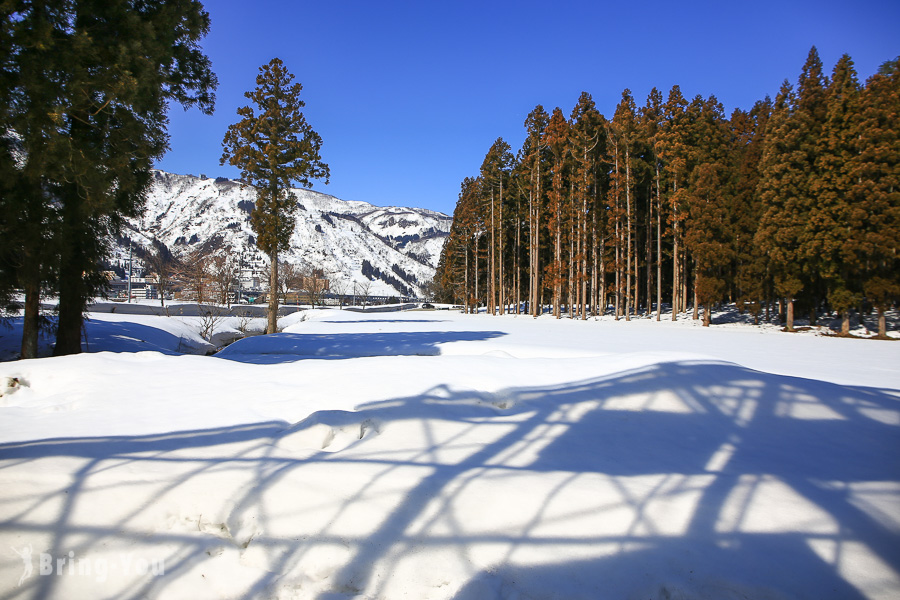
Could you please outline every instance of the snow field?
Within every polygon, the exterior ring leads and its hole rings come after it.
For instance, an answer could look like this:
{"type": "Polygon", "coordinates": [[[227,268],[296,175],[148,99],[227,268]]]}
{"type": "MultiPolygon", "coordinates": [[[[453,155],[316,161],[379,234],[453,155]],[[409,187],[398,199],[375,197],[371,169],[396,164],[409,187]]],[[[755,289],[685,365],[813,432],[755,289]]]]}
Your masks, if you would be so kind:
{"type": "Polygon", "coordinates": [[[364,313],[331,310],[287,317],[284,334],[247,338],[212,357],[110,352],[0,364],[0,379],[15,377],[23,384],[0,399],[0,597],[234,598],[895,598],[900,589],[900,348],[885,342],[781,334],[742,327],[696,328],[686,324],[557,321],[547,318],[468,316],[450,312],[364,313]],[[40,575],[38,555],[66,558],[71,553],[94,571],[40,575]],[[19,551],[31,546],[35,571],[21,582],[24,564],[19,551]]]}

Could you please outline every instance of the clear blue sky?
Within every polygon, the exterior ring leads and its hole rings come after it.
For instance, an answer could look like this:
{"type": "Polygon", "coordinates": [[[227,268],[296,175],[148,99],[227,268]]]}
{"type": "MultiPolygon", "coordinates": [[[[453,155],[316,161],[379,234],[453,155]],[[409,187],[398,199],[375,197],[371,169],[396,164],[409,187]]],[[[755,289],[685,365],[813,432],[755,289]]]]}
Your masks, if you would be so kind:
{"type": "Polygon", "coordinates": [[[602,114],[611,116],[624,88],[630,88],[641,106],[654,85],[665,94],[677,83],[686,97],[716,95],[729,114],[735,108],[749,109],[756,100],[776,93],[785,77],[794,84],[811,45],[817,46],[828,73],[843,52],[852,56],[862,82],[883,62],[900,55],[900,1],[659,2],[511,1],[422,0],[418,2],[334,0],[206,0],[213,26],[203,45],[220,80],[214,116],[175,107],[170,112],[171,149],[156,167],[172,172],[237,177],[235,168],[219,166],[222,138],[228,125],[236,120],[236,108],[248,103],[242,93],[254,87],[259,66],[278,56],[302,84],[306,118],[323,139],[322,156],[331,168],[331,185],[317,182],[313,188],[347,200],[363,200],[378,205],[417,206],[452,213],[463,177],[476,175],[487,148],[501,135],[516,151],[524,138],[524,118],[536,104],[562,108],[567,117],[582,90],[590,93],[602,114]]]}

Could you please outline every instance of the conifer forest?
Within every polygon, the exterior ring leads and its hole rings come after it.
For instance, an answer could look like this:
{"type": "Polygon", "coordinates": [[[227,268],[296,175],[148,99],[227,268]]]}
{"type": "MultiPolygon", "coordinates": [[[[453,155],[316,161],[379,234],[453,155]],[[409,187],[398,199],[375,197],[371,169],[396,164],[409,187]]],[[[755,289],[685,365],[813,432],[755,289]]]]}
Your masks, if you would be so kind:
{"type": "Polygon", "coordinates": [[[709,324],[711,309],[722,303],[733,303],[756,319],[781,317],[792,331],[795,315],[840,314],[846,330],[851,311],[870,310],[878,313],[880,335],[885,333],[884,313],[900,295],[900,138],[900,59],[888,60],[866,83],[859,82],[851,57],[844,55],[828,75],[813,47],[795,85],[785,80],[773,101],[768,95],[747,110],[735,109],[729,117],[715,96],[686,99],[677,85],[665,95],[654,87],[641,107],[627,88],[610,119],[599,112],[589,93],[582,93],[567,118],[562,109],[537,106],[525,117],[525,137],[517,154],[503,138],[492,143],[478,172],[462,182],[450,235],[434,280],[446,301],[464,304],[470,312],[483,305],[488,313],[565,314],[582,319],[607,312],[628,320],[637,315],[673,319],[687,312],[709,324]]]}

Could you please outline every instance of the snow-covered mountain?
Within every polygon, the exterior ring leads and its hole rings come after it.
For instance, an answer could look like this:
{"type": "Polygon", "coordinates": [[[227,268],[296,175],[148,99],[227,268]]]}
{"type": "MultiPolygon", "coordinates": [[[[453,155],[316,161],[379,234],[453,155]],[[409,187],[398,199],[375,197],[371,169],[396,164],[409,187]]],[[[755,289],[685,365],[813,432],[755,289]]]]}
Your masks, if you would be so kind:
{"type": "MultiPolygon", "coordinates": [[[[379,207],[360,201],[345,201],[326,194],[304,189],[293,189],[298,204],[297,223],[289,251],[280,257],[283,261],[322,269],[329,281],[343,283],[348,293],[353,293],[353,284],[369,284],[369,295],[397,295],[403,293],[403,285],[417,295],[424,283],[432,278],[451,224],[451,216],[425,209],[398,207],[379,207]]],[[[249,219],[255,200],[255,191],[237,181],[224,178],[213,179],[155,171],[143,217],[129,221],[130,238],[147,248],[154,238],[162,242],[174,253],[182,253],[216,238],[216,245],[228,248],[252,267],[244,272],[244,278],[265,273],[266,258],[256,247],[249,219]]]]}

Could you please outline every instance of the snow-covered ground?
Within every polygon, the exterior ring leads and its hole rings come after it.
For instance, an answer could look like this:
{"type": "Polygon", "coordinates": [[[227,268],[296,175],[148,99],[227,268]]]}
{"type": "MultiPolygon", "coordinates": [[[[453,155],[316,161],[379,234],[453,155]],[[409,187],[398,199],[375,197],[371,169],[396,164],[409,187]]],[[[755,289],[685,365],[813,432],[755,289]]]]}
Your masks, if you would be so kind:
{"type": "Polygon", "coordinates": [[[551,318],[468,316],[445,310],[372,314],[324,309],[287,316],[284,334],[245,338],[214,356],[180,355],[194,323],[161,317],[99,316],[88,327],[93,349],[123,350],[0,364],[0,598],[711,598],[897,598],[900,594],[900,343],[827,337],[744,326],[695,327],[692,322],[557,321],[551,318]]]}
{"type": "MultiPolygon", "coordinates": [[[[196,309],[195,302],[167,301],[164,308],[170,312],[171,318],[161,318],[152,314],[142,315],[108,312],[108,304],[104,312],[91,312],[85,321],[82,348],[85,352],[128,352],[157,351],[166,354],[213,354],[217,348],[246,335],[252,335],[265,332],[266,318],[233,316],[223,308],[209,305],[208,316],[202,317],[180,315],[182,304],[196,309]]],[[[21,353],[22,329],[23,317],[10,315],[0,327],[0,362],[18,359],[21,353]]],[[[41,331],[38,340],[38,357],[52,356],[55,339],[50,331],[41,331]]],[[[139,300],[132,303],[151,307],[156,310],[163,310],[157,300],[139,300]]],[[[55,324],[55,317],[49,315],[50,322],[55,324]]]]}

